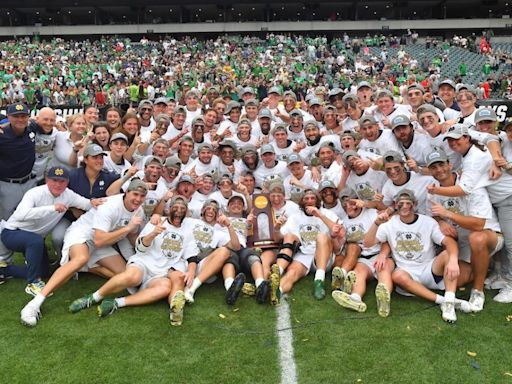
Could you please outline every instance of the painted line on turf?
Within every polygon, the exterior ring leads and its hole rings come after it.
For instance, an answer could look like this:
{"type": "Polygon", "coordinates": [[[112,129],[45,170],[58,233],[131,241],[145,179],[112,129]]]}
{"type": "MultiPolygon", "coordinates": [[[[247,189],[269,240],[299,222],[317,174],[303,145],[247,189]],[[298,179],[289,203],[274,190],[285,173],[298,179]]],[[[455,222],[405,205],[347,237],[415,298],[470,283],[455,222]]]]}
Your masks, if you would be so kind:
{"type": "Polygon", "coordinates": [[[276,307],[277,315],[277,328],[276,330],[278,339],[279,351],[279,360],[281,368],[281,384],[296,384],[297,382],[296,366],[294,357],[293,342],[293,335],[290,318],[290,309],[287,301],[283,298],[280,305],[276,307]]]}

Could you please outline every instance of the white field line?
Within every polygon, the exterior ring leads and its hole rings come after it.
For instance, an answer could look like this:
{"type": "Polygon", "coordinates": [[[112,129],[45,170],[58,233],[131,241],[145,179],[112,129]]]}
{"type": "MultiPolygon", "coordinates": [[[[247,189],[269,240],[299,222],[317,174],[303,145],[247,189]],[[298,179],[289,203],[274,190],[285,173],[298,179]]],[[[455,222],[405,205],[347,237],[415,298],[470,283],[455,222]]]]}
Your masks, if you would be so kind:
{"type": "Polygon", "coordinates": [[[295,363],[293,345],[293,335],[290,318],[290,309],[286,299],[282,299],[280,305],[276,307],[277,315],[277,325],[276,330],[279,348],[278,352],[279,356],[279,361],[281,369],[281,384],[297,384],[296,364],[295,363]]]}

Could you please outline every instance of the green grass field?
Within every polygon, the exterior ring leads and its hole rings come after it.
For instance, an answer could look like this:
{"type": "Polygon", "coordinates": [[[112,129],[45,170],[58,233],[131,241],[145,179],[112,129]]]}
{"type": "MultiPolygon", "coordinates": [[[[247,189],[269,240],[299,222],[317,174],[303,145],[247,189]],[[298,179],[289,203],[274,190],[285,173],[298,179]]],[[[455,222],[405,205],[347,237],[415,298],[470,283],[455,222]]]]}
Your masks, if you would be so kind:
{"type": "MultiPolygon", "coordinates": [[[[99,287],[103,280],[83,273],[79,280],[70,282],[42,305],[43,318],[35,329],[20,325],[19,312],[30,297],[23,292],[24,281],[10,280],[0,288],[1,306],[0,319],[1,381],[7,383],[82,383],[214,383],[279,383],[281,379],[275,309],[269,306],[258,305],[253,298],[241,297],[233,308],[223,302],[224,290],[220,282],[201,287],[196,296],[196,303],[186,307],[184,324],[180,327],[170,327],[167,304],[163,302],[144,307],[122,309],[108,318],[100,319],[92,308],[73,315],[66,310],[72,300],[99,287]]],[[[485,310],[479,314],[458,314],[459,320],[455,325],[445,324],[441,318],[439,308],[419,299],[393,296],[391,317],[384,319],[377,316],[372,284],[366,298],[368,312],[360,314],[339,307],[330,297],[318,303],[312,296],[312,278],[308,277],[297,286],[289,297],[298,383],[512,383],[512,322],[506,319],[512,312],[512,305],[494,303],[491,299],[493,292],[488,292],[485,310]],[[474,357],[468,355],[468,351],[476,353],[474,357]]],[[[465,291],[458,296],[469,294],[465,291]]]]}

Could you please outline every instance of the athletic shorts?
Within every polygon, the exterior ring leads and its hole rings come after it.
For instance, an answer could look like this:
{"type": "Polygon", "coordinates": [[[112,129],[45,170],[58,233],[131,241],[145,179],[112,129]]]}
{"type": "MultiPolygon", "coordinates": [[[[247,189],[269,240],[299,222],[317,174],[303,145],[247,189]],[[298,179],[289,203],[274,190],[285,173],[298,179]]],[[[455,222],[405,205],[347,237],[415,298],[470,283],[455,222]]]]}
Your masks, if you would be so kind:
{"type": "MultiPolygon", "coordinates": [[[[316,271],[316,266],[314,258],[315,258],[314,254],[305,254],[299,251],[293,256],[293,261],[296,261],[300,263],[306,267],[307,271],[306,272],[306,276],[311,270],[316,271]]],[[[330,258],[329,258],[327,266],[326,271],[330,271],[332,268],[333,262],[334,264],[335,255],[332,253],[330,258]]]]}
{"type": "MultiPolygon", "coordinates": [[[[141,270],[143,274],[142,281],[140,285],[135,290],[140,290],[145,289],[152,280],[160,278],[167,278],[169,270],[172,266],[166,266],[166,268],[158,268],[150,262],[148,262],[147,257],[143,256],[136,255],[131,257],[128,261],[127,266],[134,266],[141,270]]],[[[132,293],[130,289],[130,293],[132,293]]]]}
{"type": "Polygon", "coordinates": [[[374,266],[374,263],[378,256],[378,254],[376,255],[371,256],[368,258],[361,256],[359,257],[357,262],[365,265],[369,268],[371,272],[375,279],[377,279],[377,273],[374,266]]]}
{"type": "MultiPolygon", "coordinates": [[[[459,247],[459,260],[461,260],[470,263],[471,261],[471,251],[469,241],[467,237],[459,239],[458,243],[459,247]]],[[[497,233],[497,241],[494,250],[490,252],[489,257],[491,257],[501,250],[504,245],[504,238],[501,233],[497,233]]]]}
{"type": "Polygon", "coordinates": [[[432,270],[432,266],[435,258],[417,267],[410,267],[406,269],[404,268],[397,267],[397,270],[403,270],[411,275],[412,279],[420,283],[426,287],[430,289],[437,290],[445,290],[444,280],[442,279],[437,283],[435,279],[432,270]]]}

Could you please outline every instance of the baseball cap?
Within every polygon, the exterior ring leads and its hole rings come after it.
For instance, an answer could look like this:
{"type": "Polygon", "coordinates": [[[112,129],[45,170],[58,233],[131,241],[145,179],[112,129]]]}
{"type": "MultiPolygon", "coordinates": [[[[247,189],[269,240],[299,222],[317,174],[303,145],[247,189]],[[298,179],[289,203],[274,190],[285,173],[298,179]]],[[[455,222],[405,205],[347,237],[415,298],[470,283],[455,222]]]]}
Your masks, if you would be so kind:
{"type": "Polygon", "coordinates": [[[273,86],[275,87],[271,87],[268,91],[269,96],[270,94],[275,93],[279,95],[281,95],[282,94],[280,89],[278,88],[280,87],[273,86]]]}
{"type": "Polygon", "coordinates": [[[83,155],[84,157],[101,155],[106,156],[107,154],[99,145],[95,144],[91,144],[86,147],[86,148],[83,155]]]}
{"type": "Polygon", "coordinates": [[[293,91],[285,91],[283,95],[284,97],[289,96],[295,99],[296,100],[297,100],[297,96],[296,95],[293,91]]]}
{"type": "Polygon", "coordinates": [[[371,84],[369,82],[365,81],[362,81],[358,83],[357,87],[357,91],[361,88],[366,87],[371,89],[371,84]]]}
{"type": "Polygon", "coordinates": [[[8,106],[7,111],[7,115],[16,115],[23,114],[27,115],[31,113],[30,112],[27,105],[23,103],[13,103],[8,106]]]}
{"type": "Polygon", "coordinates": [[[49,169],[47,173],[47,177],[51,179],[62,180],[69,180],[69,171],[64,167],[58,167],[54,166],[49,169]]]}
{"type": "Polygon", "coordinates": [[[181,169],[182,164],[180,159],[176,156],[171,156],[166,159],[164,164],[166,168],[176,168],[181,169]]]}
{"type": "Polygon", "coordinates": [[[388,97],[394,100],[393,94],[388,90],[386,89],[382,89],[384,90],[380,90],[377,94],[376,99],[377,100],[381,98],[388,97]]]}
{"type": "Polygon", "coordinates": [[[329,179],[325,179],[320,182],[318,187],[318,191],[322,191],[327,188],[331,188],[336,189],[336,187],[334,183],[330,180],[329,179]]]}
{"type": "Polygon", "coordinates": [[[377,122],[375,118],[371,115],[363,115],[359,120],[359,124],[361,127],[367,125],[372,125],[377,124],[377,122]]]}
{"type": "Polygon", "coordinates": [[[315,93],[317,95],[323,95],[328,92],[327,91],[325,87],[323,86],[318,86],[315,90],[314,94],[315,93]]]}
{"type": "Polygon", "coordinates": [[[484,107],[482,107],[477,110],[475,114],[474,121],[476,123],[478,123],[482,121],[497,121],[497,116],[495,112],[492,108],[484,107]]]}
{"type": "Polygon", "coordinates": [[[240,199],[242,202],[244,206],[245,209],[245,201],[243,197],[237,194],[233,194],[228,200],[227,205],[229,205],[232,201],[236,199],[240,199]]]}
{"type": "Polygon", "coordinates": [[[433,164],[437,162],[447,162],[448,158],[446,154],[443,150],[439,149],[437,149],[427,155],[425,161],[426,159],[426,163],[427,167],[429,167],[433,164]]]}
{"type": "Polygon", "coordinates": [[[160,98],[155,99],[154,103],[155,105],[158,104],[163,104],[168,105],[168,101],[167,98],[163,97],[158,97],[160,98]]]}
{"type": "Polygon", "coordinates": [[[396,163],[398,162],[403,163],[404,161],[401,154],[399,152],[391,150],[384,153],[383,158],[383,162],[384,164],[389,163],[396,163]]]}
{"type": "Polygon", "coordinates": [[[110,137],[109,143],[111,143],[116,140],[123,140],[127,143],[128,143],[128,139],[127,136],[120,132],[118,132],[114,134],[110,137]]]}
{"type": "Polygon", "coordinates": [[[185,174],[181,176],[178,182],[178,184],[182,182],[188,182],[194,185],[195,185],[195,181],[193,177],[187,174],[185,174]]]}
{"type": "Polygon", "coordinates": [[[250,99],[248,100],[243,104],[246,106],[254,106],[258,107],[259,105],[259,104],[258,100],[254,99],[250,99]]]}
{"type": "Polygon", "coordinates": [[[154,156],[150,156],[145,160],[144,165],[146,166],[150,165],[152,163],[156,163],[161,166],[162,166],[162,162],[158,157],[154,156]]]}
{"type": "Polygon", "coordinates": [[[302,112],[298,109],[294,109],[288,114],[291,116],[295,116],[293,115],[297,116],[297,115],[301,117],[303,117],[302,112]]]}
{"type": "Polygon", "coordinates": [[[264,117],[266,117],[272,119],[273,117],[271,111],[267,108],[263,108],[259,111],[258,116],[259,118],[264,117]]]}
{"type": "Polygon", "coordinates": [[[351,101],[358,102],[358,97],[354,94],[349,93],[344,96],[343,95],[342,101],[345,103],[347,103],[351,101]]]}
{"type": "Polygon", "coordinates": [[[273,137],[278,131],[282,131],[288,134],[287,127],[287,125],[283,123],[277,123],[272,129],[270,133],[273,137]]]}
{"type": "Polygon", "coordinates": [[[233,178],[230,174],[226,173],[225,173],[217,180],[217,184],[221,184],[224,181],[229,181],[232,185],[233,183],[233,178]]]}
{"type": "Polygon", "coordinates": [[[173,112],[175,113],[173,114],[180,114],[178,113],[185,114],[186,116],[187,112],[184,106],[179,105],[175,107],[173,112]]]}
{"type": "Polygon", "coordinates": [[[275,150],[273,146],[270,144],[266,144],[261,147],[261,149],[260,154],[262,155],[266,153],[271,153],[275,154],[275,150]]]}
{"type": "Polygon", "coordinates": [[[308,121],[304,122],[304,128],[305,130],[308,126],[312,126],[316,128],[319,128],[318,122],[315,120],[306,120],[308,121]]]}
{"type": "Polygon", "coordinates": [[[255,94],[255,92],[253,88],[249,86],[242,88],[242,91],[241,89],[240,95],[243,95],[248,93],[251,94],[255,94]]]}
{"type": "Polygon", "coordinates": [[[287,164],[289,165],[296,162],[302,162],[302,159],[297,153],[293,153],[289,155],[287,159],[287,164]]]}
{"type": "Polygon", "coordinates": [[[457,123],[450,127],[445,135],[443,141],[449,138],[458,139],[459,139],[463,136],[469,136],[469,134],[468,127],[462,124],[457,123]]]}
{"type": "Polygon", "coordinates": [[[237,147],[234,141],[227,139],[223,139],[219,144],[219,149],[221,149],[223,147],[228,147],[232,148],[235,152],[237,151],[237,147]]]}
{"type": "Polygon", "coordinates": [[[438,88],[439,88],[443,85],[448,85],[454,89],[454,90],[456,89],[456,85],[453,81],[449,79],[446,79],[439,83],[438,88]]]}
{"type": "Polygon", "coordinates": [[[474,87],[468,84],[458,84],[456,87],[456,92],[459,93],[463,91],[467,91],[473,94],[474,95],[478,94],[477,93],[474,87]]]}
{"type": "Polygon", "coordinates": [[[257,149],[254,145],[250,144],[245,144],[241,149],[242,156],[244,156],[249,153],[251,152],[257,154],[257,149]]]}
{"type": "Polygon", "coordinates": [[[423,93],[425,93],[425,89],[420,84],[416,83],[412,84],[407,87],[407,92],[411,91],[412,90],[418,90],[422,92],[423,93]]]}
{"type": "Polygon", "coordinates": [[[277,179],[272,181],[268,184],[268,190],[270,193],[273,189],[278,188],[284,193],[285,189],[282,180],[277,179]]]}
{"type": "Polygon", "coordinates": [[[340,138],[342,138],[348,136],[352,137],[354,140],[358,137],[357,136],[356,132],[355,132],[351,130],[345,130],[339,134],[340,138]]]}
{"type": "Polygon", "coordinates": [[[344,92],[339,88],[335,88],[331,90],[330,90],[328,94],[328,98],[333,97],[342,93],[344,92]]]}
{"type": "Polygon", "coordinates": [[[133,179],[132,179],[128,186],[127,191],[128,192],[132,191],[136,191],[145,194],[147,194],[148,190],[148,187],[141,179],[135,178],[133,179]]]}
{"type": "Polygon", "coordinates": [[[140,102],[138,107],[140,108],[140,107],[144,105],[148,105],[153,106],[153,102],[147,99],[145,99],[140,102]]]}
{"type": "Polygon", "coordinates": [[[312,98],[309,102],[309,106],[311,107],[317,105],[321,105],[323,104],[320,99],[319,99],[315,97],[316,98],[312,98]]]}
{"type": "Polygon", "coordinates": [[[403,115],[398,115],[394,117],[391,122],[391,128],[393,131],[396,127],[401,126],[406,126],[411,124],[410,120],[407,116],[403,115]]]}
{"type": "Polygon", "coordinates": [[[339,194],[339,199],[342,200],[345,198],[353,199],[357,199],[358,197],[356,193],[353,189],[349,187],[346,187],[342,189],[342,190],[339,194]]]}
{"type": "Polygon", "coordinates": [[[230,101],[227,105],[225,111],[225,113],[226,115],[230,113],[232,109],[237,108],[241,109],[241,104],[236,101],[230,101]]]}
{"type": "Polygon", "coordinates": [[[437,114],[437,111],[435,107],[431,104],[422,104],[417,110],[417,115],[418,117],[423,114],[429,112],[435,114],[437,114]]]}
{"type": "Polygon", "coordinates": [[[198,122],[203,124],[201,125],[205,125],[205,123],[204,119],[202,115],[198,116],[197,116],[192,120],[191,125],[192,127],[198,123],[198,122]]]}
{"type": "Polygon", "coordinates": [[[185,205],[186,207],[188,204],[188,199],[181,195],[174,195],[169,201],[169,206],[173,206],[178,201],[182,201],[185,205]]]}
{"type": "Polygon", "coordinates": [[[330,148],[331,150],[336,152],[336,148],[333,142],[331,141],[325,141],[321,143],[317,151],[317,155],[319,153],[321,149],[326,148],[330,148]]]}
{"type": "Polygon", "coordinates": [[[350,163],[349,161],[350,157],[359,157],[359,155],[356,151],[352,150],[348,150],[343,153],[342,157],[344,164],[349,165],[350,163]]]}
{"type": "Polygon", "coordinates": [[[398,191],[398,192],[394,197],[394,202],[397,203],[402,200],[409,200],[416,204],[417,200],[412,190],[405,188],[398,191]]]}
{"type": "Polygon", "coordinates": [[[186,92],[185,96],[186,98],[191,97],[193,97],[200,98],[200,94],[197,90],[193,89],[192,89],[187,92],[186,92]]]}
{"type": "Polygon", "coordinates": [[[213,149],[212,145],[206,142],[203,142],[198,146],[197,151],[198,153],[205,149],[209,150],[210,152],[214,150],[213,149]]]}

